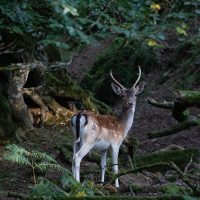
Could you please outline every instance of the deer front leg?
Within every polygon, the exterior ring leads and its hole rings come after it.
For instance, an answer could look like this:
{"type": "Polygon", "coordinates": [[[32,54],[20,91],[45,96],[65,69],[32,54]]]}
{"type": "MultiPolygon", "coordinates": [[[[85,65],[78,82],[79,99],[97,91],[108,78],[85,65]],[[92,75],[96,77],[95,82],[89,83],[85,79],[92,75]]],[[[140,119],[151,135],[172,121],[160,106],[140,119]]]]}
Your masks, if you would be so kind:
{"type": "MultiPolygon", "coordinates": [[[[113,170],[114,174],[118,174],[118,161],[119,147],[117,146],[113,147],[112,148],[112,158],[113,170]]],[[[118,177],[115,181],[115,187],[119,187],[119,182],[118,177]]]]}
{"type": "Polygon", "coordinates": [[[79,183],[80,181],[80,163],[83,157],[93,148],[94,144],[92,144],[84,143],[81,147],[79,151],[76,153],[75,154],[73,157],[73,161],[72,166],[73,164],[73,168],[74,172],[73,170],[74,177],[79,183]]]}
{"type": "Polygon", "coordinates": [[[107,150],[103,151],[101,151],[101,182],[104,183],[105,178],[106,164],[106,160],[107,150]]]}

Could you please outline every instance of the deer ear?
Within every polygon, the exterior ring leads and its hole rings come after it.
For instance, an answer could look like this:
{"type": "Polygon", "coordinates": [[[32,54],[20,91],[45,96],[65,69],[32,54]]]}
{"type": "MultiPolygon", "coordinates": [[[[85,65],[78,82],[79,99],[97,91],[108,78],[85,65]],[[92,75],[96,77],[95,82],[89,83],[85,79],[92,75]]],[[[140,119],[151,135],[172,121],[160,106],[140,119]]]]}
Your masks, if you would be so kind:
{"type": "Polygon", "coordinates": [[[137,95],[141,93],[143,91],[145,84],[144,80],[143,82],[142,82],[136,86],[136,93],[137,95]]]}
{"type": "Polygon", "coordinates": [[[122,93],[122,89],[117,85],[113,83],[111,83],[111,86],[113,90],[116,94],[121,96],[123,92],[122,93]]]}

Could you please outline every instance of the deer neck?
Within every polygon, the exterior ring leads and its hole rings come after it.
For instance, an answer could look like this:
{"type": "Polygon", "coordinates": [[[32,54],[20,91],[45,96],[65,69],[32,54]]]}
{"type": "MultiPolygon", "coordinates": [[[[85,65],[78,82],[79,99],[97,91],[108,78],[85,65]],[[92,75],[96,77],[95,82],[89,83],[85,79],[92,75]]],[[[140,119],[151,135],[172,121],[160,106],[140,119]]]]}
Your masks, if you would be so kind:
{"type": "Polygon", "coordinates": [[[120,117],[118,117],[120,121],[122,121],[123,124],[125,128],[125,137],[127,136],[128,132],[130,129],[133,123],[134,118],[135,108],[136,104],[134,105],[133,106],[129,108],[123,107],[122,111],[119,116],[120,117]]]}

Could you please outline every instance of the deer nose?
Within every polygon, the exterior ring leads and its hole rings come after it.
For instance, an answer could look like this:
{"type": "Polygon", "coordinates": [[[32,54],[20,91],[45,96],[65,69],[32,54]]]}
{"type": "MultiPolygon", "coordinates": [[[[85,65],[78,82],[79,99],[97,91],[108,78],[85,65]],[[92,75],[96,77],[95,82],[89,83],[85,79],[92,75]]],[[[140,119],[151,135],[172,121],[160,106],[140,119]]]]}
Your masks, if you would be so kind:
{"type": "Polygon", "coordinates": [[[127,105],[128,103],[128,106],[132,106],[133,104],[133,102],[132,101],[128,101],[127,105]]]}

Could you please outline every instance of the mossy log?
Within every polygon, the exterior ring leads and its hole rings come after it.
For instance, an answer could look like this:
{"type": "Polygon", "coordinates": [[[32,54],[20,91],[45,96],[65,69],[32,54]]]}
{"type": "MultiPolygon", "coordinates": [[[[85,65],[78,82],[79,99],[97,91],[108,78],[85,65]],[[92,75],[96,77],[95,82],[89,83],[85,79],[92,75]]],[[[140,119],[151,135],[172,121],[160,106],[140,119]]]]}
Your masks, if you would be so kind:
{"type": "Polygon", "coordinates": [[[200,107],[200,92],[196,91],[191,91],[181,90],[175,89],[171,89],[172,93],[177,96],[177,101],[183,104],[188,107],[194,107],[192,106],[200,107]]]}
{"type": "Polygon", "coordinates": [[[149,138],[153,138],[165,136],[177,133],[178,132],[188,129],[195,126],[199,126],[200,124],[200,118],[191,115],[189,112],[188,108],[191,107],[195,107],[199,108],[200,106],[200,92],[194,91],[188,91],[182,90],[172,89],[173,94],[177,96],[174,102],[158,102],[156,101],[152,98],[148,98],[148,103],[159,108],[170,109],[172,112],[172,116],[179,122],[174,127],[164,130],[159,131],[155,131],[148,133],[147,133],[149,138]]]}
{"type": "Polygon", "coordinates": [[[147,133],[149,138],[154,138],[166,136],[174,134],[185,130],[195,126],[199,126],[200,124],[200,119],[197,119],[193,120],[187,120],[183,122],[179,123],[171,128],[164,130],[159,131],[155,131],[147,133]]]}
{"type": "MultiPolygon", "coordinates": [[[[153,163],[164,162],[173,162],[177,165],[182,169],[184,169],[188,162],[189,163],[192,156],[193,158],[193,162],[199,162],[200,149],[192,148],[188,148],[190,149],[176,150],[169,150],[165,151],[155,152],[140,156],[136,156],[134,161],[133,162],[139,167],[144,165],[148,165],[153,163]]],[[[163,168],[164,171],[167,168],[163,168]]],[[[161,168],[158,169],[161,170],[161,168]]]]}

